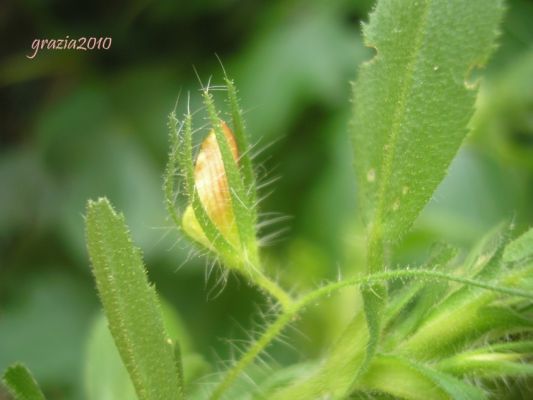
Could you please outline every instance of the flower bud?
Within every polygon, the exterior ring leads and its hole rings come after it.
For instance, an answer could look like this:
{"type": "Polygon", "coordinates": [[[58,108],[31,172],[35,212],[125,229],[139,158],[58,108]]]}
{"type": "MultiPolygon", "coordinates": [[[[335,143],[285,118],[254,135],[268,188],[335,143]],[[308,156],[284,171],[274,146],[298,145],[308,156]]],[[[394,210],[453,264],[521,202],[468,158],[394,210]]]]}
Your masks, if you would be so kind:
{"type": "MultiPolygon", "coordinates": [[[[200,200],[208,216],[227,242],[237,248],[239,244],[239,234],[237,229],[230,191],[223,160],[214,130],[212,129],[201,145],[194,168],[194,183],[200,200]]],[[[184,231],[192,238],[212,250],[212,246],[202,229],[194,213],[193,209],[190,204],[184,212],[182,223],[184,231]]],[[[226,138],[234,160],[238,162],[238,151],[236,142],[232,132],[225,122],[221,121],[222,130],[226,138]]]]}

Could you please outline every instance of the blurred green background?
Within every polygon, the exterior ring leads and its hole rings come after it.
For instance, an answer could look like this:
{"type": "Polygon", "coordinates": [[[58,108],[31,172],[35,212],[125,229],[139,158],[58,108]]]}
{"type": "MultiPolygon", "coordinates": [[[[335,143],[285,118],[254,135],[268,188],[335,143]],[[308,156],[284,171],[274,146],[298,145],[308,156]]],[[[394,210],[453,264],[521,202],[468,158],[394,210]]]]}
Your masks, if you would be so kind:
{"type": "MultiPolygon", "coordinates": [[[[197,70],[202,82],[222,83],[222,73],[217,54],[239,87],[252,141],[265,149],[258,157],[258,172],[262,180],[279,179],[262,193],[272,192],[263,203],[261,212],[288,215],[290,219],[261,233],[266,236],[281,228],[281,234],[265,250],[272,273],[290,288],[304,289],[336,276],[341,265],[346,274],[356,269],[361,257],[362,228],[358,219],[349,139],[350,81],[356,78],[357,66],[372,55],[363,45],[359,29],[372,6],[373,1],[264,1],[256,0],[148,1],[97,1],[85,4],[58,0],[4,0],[0,6],[1,51],[0,55],[0,371],[16,360],[27,364],[52,399],[83,399],[83,364],[88,334],[99,310],[84,243],[83,210],[88,199],[107,195],[116,207],[124,212],[136,243],[143,249],[149,272],[163,298],[175,307],[199,353],[210,362],[231,357],[231,346],[222,338],[245,339],[249,328],[257,326],[257,312],[268,307],[262,296],[235,275],[230,277],[223,292],[216,284],[217,274],[206,277],[206,260],[194,258],[185,263],[190,248],[172,227],[164,212],[161,187],[167,149],[166,119],[181,91],[178,114],[184,111],[184,93],[191,92],[193,109],[199,107],[197,70]],[[40,51],[33,60],[26,58],[34,38],[63,38],[68,35],[72,38],[84,36],[113,37],[112,49],[96,51],[40,51]]],[[[484,75],[471,135],[450,169],[450,173],[396,254],[398,263],[421,261],[434,241],[446,241],[466,250],[487,230],[504,219],[514,219],[519,230],[532,224],[533,217],[533,1],[511,0],[502,29],[501,43],[484,75]]],[[[318,355],[328,336],[324,316],[316,314],[302,322],[303,335],[288,333],[297,349],[275,353],[281,363],[318,355]]]]}

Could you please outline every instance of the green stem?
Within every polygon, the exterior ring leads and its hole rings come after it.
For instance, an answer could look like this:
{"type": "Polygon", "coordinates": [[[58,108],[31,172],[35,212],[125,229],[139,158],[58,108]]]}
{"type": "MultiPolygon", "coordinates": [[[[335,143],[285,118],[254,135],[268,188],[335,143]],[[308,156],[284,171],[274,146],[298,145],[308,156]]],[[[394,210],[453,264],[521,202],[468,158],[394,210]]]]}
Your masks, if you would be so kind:
{"type": "MultiPolygon", "coordinates": [[[[381,335],[383,317],[387,302],[387,285],[383,282],[375,282],[361,290],[364,306],[364,310],[368,331],[368,340],[366,344],[366,352],[365,357],[356,374],[350,387],[352,387],[361,375],[365,373],[373,358],[377,350],[381,335]]],[[[367,274],[380,273],[386,269],[385,254],[385,245],[383,237],[380,213],[378,209],[378,214],[371,229],[368,240],[367,265],[368,265],[367,274]]]]}
{"type": "Polygon", "coordinates": [[[385,267],[384,256],[384,244],[380,222],[379,220],[376,220],[373,225],[369,233],[368,238],[367,260],[368,268],[367,274],[371,274],[376,273],[383,271],[385,267]]]}
{"type": "Polygon", "coordinates": [[[278,318],[272,323],[258,340],[254,342],[252,346],[248,350],[239,360],[227,373],[222,381],[217,386],[211,395],[210,400],[220,400],[224,392],[230,387],[240,374],[274,339],[284,328],[293,317],[299,310],[298,306],[294,307],[294,306],[278,316],[278,318]]]}
{"type": "Polygon", "coordinates": [[[274,281],[272,280],[259,270],[254,268],[250,274],[249,277],[251,281],[273,298],[281,305],[283,311],[287,311],[294,305],[294,301],[290,295],[274,281]]]}
{"type": "Polygon", "coordinates": [[[504,294],[521,297],[533,300],[533,293],[518,289],[498,286],[472,279],[459,277],[436,271],[421,270],[401,270],[381,272],[366,276],[349,279],[328,284],[307,294],[295,302],[289,303],[280,315],[250,347],[238,362],[228,371],[221,381],[215,388],[210,399],[215,400],[221,399],[224,392],[230,387],[240,374],[272,341],[301,310],[320,299],[329,296],[334,292],[350,286],[370,285],[390,280],[415,277],[430,281],[435,280],[445,280],[494,291],[504,294]]]}

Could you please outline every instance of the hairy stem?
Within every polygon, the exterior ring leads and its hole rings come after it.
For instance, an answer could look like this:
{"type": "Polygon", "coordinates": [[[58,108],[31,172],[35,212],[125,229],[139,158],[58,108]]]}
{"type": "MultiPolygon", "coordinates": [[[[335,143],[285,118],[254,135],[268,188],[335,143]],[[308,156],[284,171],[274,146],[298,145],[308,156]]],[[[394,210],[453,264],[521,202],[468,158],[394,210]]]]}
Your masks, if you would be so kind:
{"type": "Polygon", "coordinates": [[[297,305],[291,307],[281,314],[278,317],[252,345],[233,367],[228,371],[221,382],[216,387],[211,395],[210,400],[216,400],[221,399],[223,394],[233,383],[244,369],[266,348],[285,327],[300,309],[297,305]]]}
{"type": "Polygon", "coordinates": [[[251,281],[279,303],[283,311],[287,311],[294,305],[294,301],[290,295],[273,280],[272,280],[262,272],[258,269],[252,269],[252,271],[248,277],[251,281]]]}
{"type": "Polygon", "coordinates": [[[240,374],[275,338],[296,315],[309,305],[341,289],[351,286],[365,286],[396,279],[411,278],[416,278],[426,281],[442,280],[450,281],[497,292],[508,295],[522,297],[533,301],[533,293],[523,290],[500,286],[473,279],[455,276],[441,272],[430,270],[416,269],[418,270],[400,270],[381,272],[361,277],[353,278],[327,284],[305,295],[295,302],[288,304],[277,318],[249,348],[240,359],[225,375],[221,381],[215,388],[209,399],[214,400],[220,400],[224,392],[230,387],[240,374]]]}

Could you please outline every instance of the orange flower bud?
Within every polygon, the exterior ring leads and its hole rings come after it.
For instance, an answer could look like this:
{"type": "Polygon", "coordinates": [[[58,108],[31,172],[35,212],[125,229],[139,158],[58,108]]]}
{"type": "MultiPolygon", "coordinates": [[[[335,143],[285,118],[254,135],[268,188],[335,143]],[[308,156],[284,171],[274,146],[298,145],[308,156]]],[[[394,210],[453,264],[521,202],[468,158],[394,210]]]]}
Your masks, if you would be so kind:
{"type": "MultiPolygon", "coordinates": [[[[213,128],[201,145],[195,164],[194,175],[195,186],[201,202],[209,217],[227,241],[237,247],[239,243],[239,238],[233,210],[230,191],[222,157],[213,128]]],[[[184,212],[182,223],[183,228],[187,234],[207,247],[212,247],[196,218],[191,205],[184,212]]],[[[224,121],[221,121],[222,129],[235,160],[238,161],[238,149],[233,133],[224,121]]]]}

